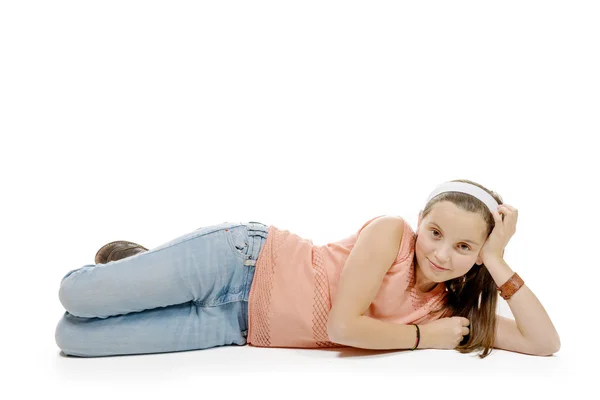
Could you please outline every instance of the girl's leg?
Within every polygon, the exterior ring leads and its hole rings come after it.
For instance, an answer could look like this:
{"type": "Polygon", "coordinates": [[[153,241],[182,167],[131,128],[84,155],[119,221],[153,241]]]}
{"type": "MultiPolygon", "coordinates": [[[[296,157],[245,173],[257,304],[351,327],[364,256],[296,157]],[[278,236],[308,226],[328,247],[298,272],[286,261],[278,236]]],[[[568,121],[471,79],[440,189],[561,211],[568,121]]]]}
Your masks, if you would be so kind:
{"type": "Polygon", "coordinates": [[[76,309],[80,314],[97,315],[92,317],[75,315],[67,309],[56,328],[55,341],[65,354],[86,357],[183,351],[233,344],[245,345],[248,327],[248,299],[254,276],[255,264],[267,238],[268,228],[265,224],[250,222],[229,228],[217,227],[204,228],[145,253],[107,264],[71,271],[62,282],[69,285],[65,290],[72,300],[70,309],[76,309]],[[157,304],[181,300],[188,296],[194,298],[177,304],[152,307],[157,304]],[[155,276],[163,275],[162,279],[147,279],[148,274],[155,276]],[[142,263],[142,259],[153,252],[154,256],[142,263]],[[125,267],[124,274],[116,267],[125,267]],[[137,281],[134,272],[142,276],[137,281]],[[102,271],[111,265],[110,271],[102,271]],[[149,309],[137,311],[145,306],[149,309]],[[178,289],[185,294],[177,293],[178,289]]]}
{"type": "Polygon", "coordinates": [[[212,301],[217,303],[224,287],[229,291],[241,291],[239,286],[231,286],[234,281],[241,285],[247,273],[247,262],[250,258],[248,251],[248,228],[244,223],[225,223],[201,228],[148,251],[137,255],[105,264],[87,265],[71,271],[63,277],[59,291],[59,298],[66,311],[71,315],[86,318],[105,318],[193,301],[210,306],[212,301]]]}
{"type": "Polygon", "coordinates": [[[192,302],[106,318],[83,318],[71,315],[67,311],[57,325],[55,339],[58,346],[66,355],[86,357],[172,352],[202,349],[226,345],[245,345],[247,326],[247,301],[240,300],[211,307],[203,307],[196,302],[192,302]]]}

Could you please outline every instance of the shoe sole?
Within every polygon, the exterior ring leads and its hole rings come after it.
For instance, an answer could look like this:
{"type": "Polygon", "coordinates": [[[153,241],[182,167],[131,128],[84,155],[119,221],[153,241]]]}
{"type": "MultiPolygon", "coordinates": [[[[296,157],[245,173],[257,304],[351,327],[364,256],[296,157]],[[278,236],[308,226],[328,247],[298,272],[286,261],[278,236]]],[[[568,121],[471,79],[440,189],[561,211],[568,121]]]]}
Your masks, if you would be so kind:
{"type": "Polygon", "coordinates": [[[108,247],[118,243],[127,245],[131,245],[143,249],[144,251],[148,251],[148,249],[136,243],[128,241],[124,241],[120,240],[118,241],[114,241],[107,244],[101,247],[97,252],[95,256],[95,261],[96,265],[102,263],[97,261],[106,261],[104,260],[98,260],[98,257],[101,252],[108,247]]]}

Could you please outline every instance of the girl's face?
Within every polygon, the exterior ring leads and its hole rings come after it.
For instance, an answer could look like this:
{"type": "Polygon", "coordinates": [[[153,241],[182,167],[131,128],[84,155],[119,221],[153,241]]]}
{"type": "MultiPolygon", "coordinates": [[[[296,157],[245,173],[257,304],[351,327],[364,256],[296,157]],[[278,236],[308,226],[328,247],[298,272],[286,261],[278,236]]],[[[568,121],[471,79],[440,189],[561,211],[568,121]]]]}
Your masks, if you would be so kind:
{"type": "Polygon", "coordinates": [[[464,275],[476,264],[482,264],[482,260],[479,254],[481,249],[487,238],[487,231],[484,219],[478,214],[462,210],[449,201],[443,201],[434,205],[427,217],[422,220],[422,210],[419,216],[419,221],[415,251],[417,266],[420,270],[420,274],[426,278],[425,282],[444,282],[464,275]],[[439,270],[431,265],[430,261],[445,269],[439,270]]]}

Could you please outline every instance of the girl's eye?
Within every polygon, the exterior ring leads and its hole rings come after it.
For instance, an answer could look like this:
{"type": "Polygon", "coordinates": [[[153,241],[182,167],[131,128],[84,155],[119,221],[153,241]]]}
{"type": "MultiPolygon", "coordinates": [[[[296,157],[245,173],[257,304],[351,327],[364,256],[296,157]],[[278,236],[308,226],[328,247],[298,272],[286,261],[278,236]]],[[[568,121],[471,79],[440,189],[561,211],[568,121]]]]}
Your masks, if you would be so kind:
{"type": "MultiPolygon", "coordinates": [[[[468,245],[464,244],[460,246],[467,249],[463,249],[466,250],[470,250],[470,247],[468,245]]],[[[432,230],[432,232],[437,233],[439,234],[440,233],[436,230],[432,230]]],[[[433,235],[436,237],[437,237],[437,235],[433,235]]]]}

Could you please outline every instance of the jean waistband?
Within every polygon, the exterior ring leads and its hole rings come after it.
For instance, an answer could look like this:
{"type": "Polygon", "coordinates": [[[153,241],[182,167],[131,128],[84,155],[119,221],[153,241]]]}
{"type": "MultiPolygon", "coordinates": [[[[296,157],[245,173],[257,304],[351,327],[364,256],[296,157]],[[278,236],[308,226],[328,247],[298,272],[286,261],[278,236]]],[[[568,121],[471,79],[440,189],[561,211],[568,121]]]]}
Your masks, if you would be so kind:
{"type": "Polygon", "coordinates": [[[250,234],[254,235],[258,235],[262,236],[266,238],[269,228],[269,226],[260,222],[250,221],[251,222],[247,222],[243,225],[246,225],[250,234]]]}

